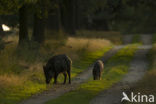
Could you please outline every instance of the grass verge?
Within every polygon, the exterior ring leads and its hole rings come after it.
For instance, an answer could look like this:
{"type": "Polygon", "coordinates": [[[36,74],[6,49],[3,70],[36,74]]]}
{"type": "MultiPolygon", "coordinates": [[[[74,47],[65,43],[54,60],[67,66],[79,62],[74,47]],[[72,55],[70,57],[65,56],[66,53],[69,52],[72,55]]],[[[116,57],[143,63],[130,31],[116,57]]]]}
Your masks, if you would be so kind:
{"type": "Polygon", "coordinates": [[[46,104],[62,104],[62,101],[65,104],[89,104],[89,103],[99,92],[104,90],[108,88],[113,84],[119,81],[123,76],[123,75],[127,73],[130,61],[131,61],[137,48],[137,45],[129,45],[122,49],[105,64],[105,67],[102,80],[98,81],[93,81],[91,78],[88,82],[81,85],[80,86],[79,88],[71,92],[64,94],[64,95],[53,100],[48,101],[46,104]]]}
{"type": "MultiPolygon", "coordinates": [[[[61,41],[59,40],[46,40],[45,45],[40,48],[38,53],[35,49],[37,47],[33,46],[32,45],[33,51],[32,52],[29,48],[22,51],[19,59],[19,55],[16,55],[16,48],[17,42],[7,45],[5,50],[1,51],[0,56],[1,63],[0,64],[0,104],[16,104],[20,101],[29,97],[34,94],[38,93],[46,89],[45,79],[43,73],[42,69],[42,65],[51,57],[56,54],[59,54],[64,53],[71,57],[73,61],[72,74],[72,78],[74,77],[85,69],[91,64],[98,58],[104,55],[105,52],[112,48],[112,45],[108,40],[102,39],[72,38],[70,37],[66,40],[61,41]],[[23,53],[24,57],[22,55],[23,53]]],[[[62,81],[62,76],[59,76],[59,81],[63,82],[62,81]]]]}
{"type": "Polygon", "coordinates": [[[102,31],[88,30],[79,30],[78,32],[77,30],[76,36],[79,37],[83,37],[98,38],[102,38],[110,40],[112,43],[117,45],[122,44],[122,37],[123,37],[121,33],[120,32],[110,31],[102,31]]]}

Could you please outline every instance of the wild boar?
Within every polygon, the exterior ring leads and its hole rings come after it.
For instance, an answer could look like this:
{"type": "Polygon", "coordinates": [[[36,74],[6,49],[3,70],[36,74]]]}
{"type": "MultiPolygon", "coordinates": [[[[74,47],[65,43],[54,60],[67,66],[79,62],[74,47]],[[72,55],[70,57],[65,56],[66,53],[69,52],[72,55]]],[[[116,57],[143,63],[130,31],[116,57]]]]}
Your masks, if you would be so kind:
{"type": "Polygon", "coordinates": [[[97,60],[94,65],[93,70],[93,79],[96,80],[100,80],[101,78],[104,66],[103,62],[101,60],[97,60]]]}
{"type": "Polygon", "coordinates": [[[44,73],[46,81],[46,84],[49,84],[52,78],[54,78],[54,84],[58,83],[57,82],[57,78],[60,73],[63,73],[64,77],[64,85],[66,82],[67,75],[68,73],[69,83],[70,85],[71,81],[71,68],[72,62],[70,58],[66,55],[64,54],[59,55],[53,56],[52,59],[51,57],[45,66],[43,66],[44,73]]]}

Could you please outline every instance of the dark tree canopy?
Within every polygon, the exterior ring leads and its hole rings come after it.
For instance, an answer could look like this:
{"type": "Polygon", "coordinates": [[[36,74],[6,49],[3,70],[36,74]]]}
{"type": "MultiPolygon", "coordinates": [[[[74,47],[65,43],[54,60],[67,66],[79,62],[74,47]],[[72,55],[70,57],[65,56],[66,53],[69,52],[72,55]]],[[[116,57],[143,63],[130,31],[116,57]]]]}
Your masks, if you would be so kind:
{"type": "Polygon", "coordinates": [[[72,35],[76,35],[76,30],[81,29],[87,29],[107,31],[117,31],[129,33],[138,32],[150,33],[155,32],[156,22],[155,18],[156,16],[155,9],[156,11],[156,1],[152,0],[0,0],[0,24],[4,23],[10,26],[17,26],[19,23],[19,36],[20,38],[19,43],[20,43],[26,40],[30,41],[31,40],[35,41],[39,43],[44,43],[45,37],[45,30],[53,30],[62,31],[68,34],[72,35]],[[29,28],[32,28],[33,34],[30,35],[28,31],[29,28]],[[31,37],[29,40],[29,35],[31,37]]]}

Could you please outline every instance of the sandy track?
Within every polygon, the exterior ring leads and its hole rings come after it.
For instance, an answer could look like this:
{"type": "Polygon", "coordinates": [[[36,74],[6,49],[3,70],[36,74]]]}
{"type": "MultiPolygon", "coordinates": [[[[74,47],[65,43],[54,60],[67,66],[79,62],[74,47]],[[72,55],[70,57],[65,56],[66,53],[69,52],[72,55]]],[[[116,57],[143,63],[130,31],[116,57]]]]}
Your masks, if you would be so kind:
{"type": "MultiPolygon", "coordinates": [[[[21,102],[20,104],[43,104],[49,100],[55,99],[56,98],[62,95],[67,92],[71,91],[75,89],[82,83],[83,83],[89,79],[92,75],[92,66],[93,68],[92,64],[88,69],[78,75],[77,77],[72,80],[72,84],[70,86],[69,84],[63,85],[62,84],[52,85],[53,87],[52,89],[48,90],[36,95],[32,96],[32,97],[21,102]]],[[[114,55],[117,51],[126,46],[124,46],[124,45],[122,46],[116,46],[105,54],[104,57],[101,58],[104,63],[106,63],[108,59],[114,55]]]]}
{"type": "Polygon", "coordinates": [[[148,61],[146,59],[146,55],[151,47],[152,46],[148,45],[146,46],[142,46],[138,48],[137,52],[136,52],[133,60],[130,64],[129,72],[124,77],[120,82],[116,84],[111,88],[107,90],[102,92],[91,101],[90,104],[121,104],[122,92],[125,91],[129,90],[133,85],[143,77],[148,67],[148,61]]]}

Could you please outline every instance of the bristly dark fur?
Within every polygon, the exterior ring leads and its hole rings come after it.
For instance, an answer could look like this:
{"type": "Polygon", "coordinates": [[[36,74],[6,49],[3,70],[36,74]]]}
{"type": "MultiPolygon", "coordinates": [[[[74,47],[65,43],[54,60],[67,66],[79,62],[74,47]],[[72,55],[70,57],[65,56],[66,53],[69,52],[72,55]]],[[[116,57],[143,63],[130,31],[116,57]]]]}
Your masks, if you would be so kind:
{"type": "Polygon", "coordinates": [[[102,73],[104,66],[103,62],[101,60],[97,60],[94,65],[93,70],[93,79],[96,80],[100,80],[102,75],[102,73]]]}
{"type": "Polygon", "coordinates": [[[66,55],[64,54],[60,54],[62,55],[57,55],[52,57],[47,63],[46,66],[43,66],[45,76],[46,80],[46,83],[49,84],[52,78],[54,78],[54,82],[56,85],[57,81],[57,76],[61,73],[63,73],[65,78],[64,79],[64,85],[66,82],[66,78],[68,73],[69,81],[70,84],[71,82],[71,78],[70,74],[71,70],[71,66],[72,62],[70,58],[66,55]]]}

